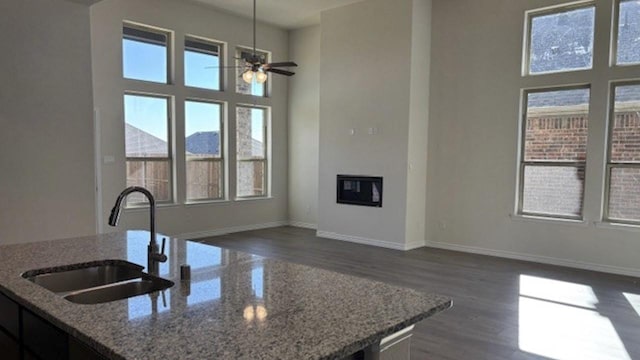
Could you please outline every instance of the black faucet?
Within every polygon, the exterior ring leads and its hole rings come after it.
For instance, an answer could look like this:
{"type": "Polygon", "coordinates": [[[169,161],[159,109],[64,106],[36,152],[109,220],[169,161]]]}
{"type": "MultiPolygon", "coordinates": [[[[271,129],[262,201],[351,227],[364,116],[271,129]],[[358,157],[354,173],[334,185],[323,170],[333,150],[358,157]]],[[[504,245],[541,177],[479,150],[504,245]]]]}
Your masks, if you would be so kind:
{"type": "Polygon", "coordinates": [[[141,193],[147,197],[150,207],[150,242],[148,246],[148,258],[147,271],[152,275],[159,276],[159,262],[167,262],[167,256],[164,254],[166,238],[163,238],[161,251],[159,251],[156,239],[155,220],[155,200],[150,191],[142,187],[133,186],[127,188],[120,193],[111,212],[108,223],[111,226],[117,226],[121,211],[122,204],[128,195],[134,192],[138,192],[141,193]]]}

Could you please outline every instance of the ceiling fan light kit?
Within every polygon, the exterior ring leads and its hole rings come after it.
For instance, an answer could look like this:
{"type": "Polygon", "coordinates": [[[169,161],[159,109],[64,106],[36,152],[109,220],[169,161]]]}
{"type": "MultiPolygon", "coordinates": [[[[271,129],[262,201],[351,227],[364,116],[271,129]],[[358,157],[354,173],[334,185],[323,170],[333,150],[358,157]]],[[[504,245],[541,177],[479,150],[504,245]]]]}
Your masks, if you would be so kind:
{"type": "Polygon", "coordinates": [[[252,71],[249,69],[247,69],[242,75],[243,80],[247,83],[251,84],[253,80],[253,71],[252,71]]]}
{"type": "Polygon", "coordinates": [[[256,81],[261,84],[267,81],[268,77],[268,76],[265,72],[261,71],[258,71],[256,74],[256,81]]]}

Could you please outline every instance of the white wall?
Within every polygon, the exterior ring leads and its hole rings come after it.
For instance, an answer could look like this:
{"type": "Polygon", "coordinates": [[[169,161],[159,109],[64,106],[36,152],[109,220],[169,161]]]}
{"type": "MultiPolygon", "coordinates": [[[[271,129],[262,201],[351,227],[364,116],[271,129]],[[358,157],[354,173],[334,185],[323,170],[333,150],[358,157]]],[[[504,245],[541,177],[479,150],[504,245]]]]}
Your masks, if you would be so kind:
{"type": "Polygon", "coordinates": [[[406,242],[409,248],[424,246],[426,237],[426,225],[424,220],[426,212],[427,170],[427,159],[429,112],[430,67],[431,57],[431,14],[432,0],[413,0],[412,9],[411,65],[409,129],[408,140],[408,155],[406,229],[406,242]]]}
{"type": "Polygon", "coordinates": [[[290,59],[300,65],[295,71],[296,75],[289,80],[289,121],[288,125],[289,161],[289,219],[293,225],[315,228],[317,224],[319,136],[319,115],[320,49],[320,25],[289,31],[289,49],[290,59]]]}
{"type": "Polygon", "coordinates": [[[525,10],[557,4],[562,1],[540,0],[464,0],[454,1],[436,0],[433,6],[431,94],[431,106],[429,136],[427,215],[428,240],[431,245],[593,268],[608,271],[640,274],[640,231],[594,227],[601,218],[607,95],[609,78],[635,78],[638,73],[636,68],[610,69],[607,62],[612,1],[597,0],[596,28],[600,30],[595,40],[594,70],[532,77],[521,77],[522,42],[525,10]],[[592,83],[591,116],[589,122],[587,173],[584,213],[586,224],[574,224],[558,221],[539,221],[511,218],[515,205],[520,91],[524,88],[577,83],[592,83]]]}
{"type": "Polygon", "coordinates": [[[426,136],[428,112],[430,1],[416,0],[389,1],[371,0],[323,12],[321,16],[320,113],[320,160],[318,233],[322,236],[401,249],[424,245],[424,234],[426,163],[426,136]],[[336,204],[335,191],[337,174],[383,176],[383,208],[374,208],[336,204]],[[412,162],[411,175],[408,175],[410,158],[412,162]],[[417,199],[407,199],[417,194],[417,199]]]}
{"type": "Polygon", "coordinates": [[[0,33],[0,47],[4,50],[0,60],[0,171],[0,244],[27,242],[91,234],[95,233],[94,200],[93,129],[89,11],[87,6],[64,1],[24,0],[2,0],[0,4],[0,33]]]}
{"type": "MultiPolygon", "coordinates": [[[[115,163],[101,163],[102,179],[102,216],[105,220],[119,192],[125,188],[125,172],[123,96],[125,90],[143,90],[163,94],[169,89],[175,92],[175,127],[176,147],[184,146],[184,130],[181,125],[184,111],[183,101],[189,94],[183,85],[183,58],[181,52],[184,35],[189,34],[226,42],[228,50],[226,54],[227,63],[232,63],[236,45],[250,46],[252,42],[251,20],[220,12],[185,2],[162,0],[104,0],[91,7],[91,20],[95,106],[100,113],[101,156],[114,156],[115,163]],[[174,31],[175,43],[175,85],[145,85],[122,78],[121,28],[124,20],[132,21],[174,31]]],[[[212,230],[287,221],[287,79],[280,76],[272,76],[271,98],[257,100],[258,105],[270,105],[272,109],[272,147],[271,164],[272,170],[271,199],[232,201],[213,204],[187,205],[180,204],[158,208],[158,231],[173,235],[180,234],[205,235],[212,230]]],[[[286,31],[265,25],[258,24],[258,47],[272,52],[273,60],[286,60],[288,56],[288,37],[286,31]]],[[[230,70],[227,80],[227,90],[218,94],[217,99],[228,102],[229,143],[235,142],[235,103],[254,103],[253,97],[235,94],[235,74],[230,70]]],[[[120,228],[146,228],[148,220],[146,210],[126,210],[120,228]]],[[[235,154],[227,154],[229,158],[231,180],[235,171],[235,154]]],[[[182,203],[185,196],[184,189],[178,188],[178,200],[182,203]]],[[[230,182],[230,199],[234,198],[235,182],[230,182]]],[[[184,184],[184,174],[178,171],[178,184],[184,184]]],[[[184,168],[183,159],[176,158],[177,168],[184,168]]],[[[206,98],[210,95],[202,90],[197,97],[206,98]]],[[[112,231],[107,226],[103,231],[112,231]]]]}

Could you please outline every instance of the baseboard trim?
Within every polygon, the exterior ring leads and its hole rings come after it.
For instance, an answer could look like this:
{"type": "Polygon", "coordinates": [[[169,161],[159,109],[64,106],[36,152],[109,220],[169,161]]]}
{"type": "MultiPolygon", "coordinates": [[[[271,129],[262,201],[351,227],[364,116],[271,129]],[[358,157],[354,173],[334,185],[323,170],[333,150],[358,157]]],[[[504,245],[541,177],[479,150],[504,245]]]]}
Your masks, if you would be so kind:
{"type": "Polygon", "coordinates": [[[622,267],[593,263],[584,262],[566,259],[528,254],[499,250],[489,249],[457,244],[427,241],[425,246],[435,248],[491,256],[553,265],[585,270],[636,277],[640,277],[640,269],[622,267]]]}
{"type": "Polygon", "coordinates": [[[343,241],[361,244],[374,246],[397,250],[408,250],[407,245],[403,244],[380,240],[348,235],[340,234],[332,232],[318,230],[316,233],[316,236],[330,239],[343,241]]]}
{"type": "Polygon", "coordinates": [[[424,247],[426,246],[424,242],[410,242],[406,244],[405,243],[404,250],[412,250],[424,247]]]}
{"type": "Polygon", "coordinates": [[[276,221],[278,222],[273,222],[258,224],[243,225],[239,226],[196,232],[182,234],[176,235],[173,237],[183,240],[192,240],[234,233],[246,231],[265,229],[289,225],[289,221],[276,221]]]}
{"type": "Polygon", "coordinates": [[[296,221],[289,221],[288,224],[290,226],[302,228],[317,230],[317,224],[308,223],[296,221]]]}

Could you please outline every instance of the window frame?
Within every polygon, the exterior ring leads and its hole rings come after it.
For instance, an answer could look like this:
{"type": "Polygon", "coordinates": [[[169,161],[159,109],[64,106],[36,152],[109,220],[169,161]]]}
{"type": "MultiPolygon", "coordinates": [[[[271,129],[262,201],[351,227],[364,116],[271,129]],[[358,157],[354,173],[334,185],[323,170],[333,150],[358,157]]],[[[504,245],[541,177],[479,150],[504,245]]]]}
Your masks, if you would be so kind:
{"type": "MultiPolygon", "coordinates": [[[[227,68],[234,64],[241,64],[242,60],[227,58],[233,56],[234,50],[239,56],[243,53],[252,54],[254,48],[218,40],[214,37],[196,35],[192,32],[165,28],[124,18],[120,23],[120,50],[124,49],[123,44],[127,39],[162,46],[166,57],[166,82],[163,82],[124,77],[125,52],[121,50],[120,69],[121,99],[128,95],[167,99],[167,112],[168,152],[167,157],[127,157],[125,148],[125,175],[123,180],[127,181],[128,168],[132,169],[130,179],[139,178],[138,174],[144,174],[143,170],[153,170],[152,162],[167,164],[168,192],[166,200],[157,200],[157,204],[162,207],[180,205],[184,206],[256,199],[271,199],[272,123],[271,77],[260,87],[263,95],[244,94],[238,91],[237,83],[241,78],[231,81],[227,68]],[[185,105],[188,101],[221,104],[220,123],[220,157],[187,158],[185,135],[186,116],[185,105]],[[263,110],[263,130],[264,148],[260,157],[237,159],[236,129],[232,123],[231,106],[253,108],[263,110]],[[219,90],[194,86],[186,84],[187,61],[184,61],[188,52],[210,51],[215,56],[215,50],[213,46],[217,47],[217,56],[220,65],[219,74],[219,90]],[[188,190],[187,167],[194,165],[189,161],[203,161],[214,162],[220,166],[220,197],[201,199],[190,199],[188,190]],[[257,163],[264,168],[262,176],[262,190],[260,195],[237,196],[238,175],[237,166],[243,162],[257,163]],[[127,165],[137,161],[135,168],[127,165]],[[197,44],[212,45],[200,48],[197,44]],[[231,167],[236,162],[236,171],[231,167]]],[[[124,207],[134,209],[149,206],[143,199],[131,198],[137,202],[127,203],[124,207]]],[[[265,57],[266,62],[271,61],[272,51],[256,48],[257,54],[265,57]]],[[[165,194],[165,189],[154,182],[148,184],[165,194]]],[[[156,71],[148,78],[158,78],[161,71],[156,71]]],[[[159,51],[153,50],[154,58],[160,61],[159,51]]],[[[248,90],[258,89],[255,83],[248,90]]],[[[255,193],[260,189],[255,188],[251,193],[255,193]]],[[[257,165],[255,173],[261,169],[257,165]]],[[[257,178],[253,183],[257,185],[257,178]]]]}
{"type": "MultiPolygon", "coordinates": [[[[528,216],[552,219],[584,221],[584,207],[587,179],[586,175],[587,171],[587,160],[581,161],[525,161],[526,149],[527,118],[529,112],[528,104],[529,94],[538,93],[571,90],[588,89],[591,101],[591,84],[578,84],[580,85],[554,86],[526,89],[521,90],[521,96],[522,100],[521,105],[522,110],[520,118],[519,141],[518,174],[517,214],[521,216],[528,216]],[[526,167],[553,167],[572,167],[578,169],[582,168],[585,174],[583,190],[582,191],[582,207],[580,215],[576,216],[558,214],[523,211],[524,199],[525,171],[526,167]]],[[[591,111],[590,100],[587,115],[589,120],[591,111]]]]}
{"type": "Polygon", "coordinates": [[[616,88],[620,86],[631,86],[636,85],[640,86],[640,79],[630,80],[611,81],[609,88],[609,96],[607,116],[607,132],[605,145],[606,149],[604,190],[604,194],[602,214],[602,222],[630,225],[640,225],[640,220],[635,221],[626,219],[616,219],[609,216],[611,185],[611,174],[614,168],[627,169],[640,169],[640,162],[612,162],[611,158],[612,154],[613,134],[613,128],[615,124],[615,102],[616,88]]]}
{"type": "MultiPolygon", "coordinates": [[[[175,204],[175,166],[173,137],[174,131],[172,127],[173,122],[172,118],[173,110],[175,106],[174,101],[174,97],[170,95],[149,93],[148,92],[132,91],[126,90],[122,96],[124,104],[124,99],[127,95],[134,96],[147,97],[166,100],[167,104],[167,157],[128,157],[126,153],[126,130],[124,135],[125,143],[125,183],[127,179],[126,164],[130,161],[149,162],[156,162],[167,161],[169,170],[168,183],[169,195],[169,199],[165,200],[159,200],[154,196],[157,205],[164,205],[175,204]]],[[[127,201],[124,208],[136,208],[148,206],[148,201],[138,202],[131,202],[127,201]]],[[[123,123],[126,128],[126,112],[123,106],[123,123]]]]}
{"type": "Polygon", "coordinates": [[[194,102],[210,104],[215,104],[220,106],[220,132],[219,137],[220,157],[200,157],[196,159],[189,159],[186,149],[186,131],[185,134],[185,146],[184,150],[185,170],[185,204],[194,204],[223,201],[228,199],[228,195],[227,191],[228,187],[227,180],[227,161],[228,157],[225,152],[227,135],[226,116],[225,117],[227,103],[219,100],[206,99],[191,97],[186,97],[184,101],[185,107],[184,121],[185,127],[187,122],[186,109],[186,102],[194,102]],[[189,199],[188,194],[188,189],[187,166],[190,161],[213,162],[219,162],[221,171],[220,172],[220,176],[221,196],[216,198],[189,199]]]}
{"type": "Polygon", "coordinates": [[[271,125],[270,116],[271,110],[271,106],[264,106],[238,103],[236,106],[236,142],[235,146],[236,158],[236,177],[235,181],[236,185],[235,194],[235,199],[239,200],[251,199],[270,198],[270,180],[271,176],[269,156],[270,152],[271,133],[270,129],[271,125]],[[238,154],[239,149],[237,135],[238,119],[237,114],[238,108],[258,109],[263,110],[263,137],[264,141],[263,152],[263,158],[258,158],[254,157],[248,158],[241,158],[238,154]],[[250,195],[240,196],[238,190],[238,183],[239,179],[238,172],[239,164],[243,162],[255,162],[257,161],[262,162],[264,167],[263,176],[263,183],[264,193],[261,195],[250,195]]]}
{"type": "Polygon", "coordinates": [[[623,0],[613,0],[613,10],[612,29],[610,50],[610,67],[625,68],[637,66],[640,66],[640,58],[636,63],[622,64],[618,64],[618,45],[619,37],[620,15],[620,6],[623,0]]]}
{"type": "MultiPolygon", "coordinates": [[[[238,91],[238,82],[244,82],[241,76],[242,74],[242,69],[238,67],[236,73],[236,78],[235,93],[242,96],[250,96],[258,98],[270,98],[270,86],[272,74],[268,78],[262,85],[263,89],[263,95],[253,95],[252,93],[246,94],[238,91]]],[[[236,66],[242,66],[244,64],[240,62],[242,59],[242,52],[248,52],[253,53],[253,48],[239,45],[234,48],[235,50],[236,66]]],[[[265,61],[270,64],[272,53],[266,50],[256,49],[256,55],[265,55],[265,61]]],[[[240,103],[237,105],[241,105],[240,103]]]]}
{"type": "MultiPolygon", "coordinates": [[[[199,91],[208,91],[221,93],[226,91],[225,72],[226,56],[225,58],[226,50],[226,43],[219,41],[189,34],[185,34],[183,40],[183,49],[182,53],[183,59],[183,85],[189,90],[193,89],[199,91]],[[219,85],[219,89],[204,88],[191,85],[188,86],[186,76],[187,66],[185,57],[187,51],[198,52],[209,55],[213,55],[205,50],[197,51],[187,47],[187,42],[189,41],[205,45],[218,46],[218,53],[217,55],[219,63],[218,73],[219,85]]],[[[185,101],[189,100],[188,96],[185,101]]]]}
{"type": "MultiPolygon", "coordinates": [[[[525,27],[523,43],[524,43],[522,76],[527,76],[527,77],[553,74],[570,73],[593,70],[595,54],[592,54],[591,65],[589,68],[574,69],[566,70],[559,70],[531,73],[530,69],[531,61],[531,46],[532,22],[534,17],[563,13],[584,8],[594,7],[594,12],[597,11],[595,0],[581,0],[578,1],[529,10],[525,11],[525,27]]],[[[596,32],[595,23],[597,14],[594,13],[594,35],[593,33],[594,45],[596,40],[596,32]]]]}
{"type": "MultiPolygon", "coordinates": [[[[121,75],[123,79],[130,81],[152,84],[166,85],[170,85],[174,83],[172,76],[172,56],[173,46],[172,31],[128,21],[123,21],[121,29],[122,30],[121,37],[121,50],[123,47],[123,43],[125,39],[125,28],[157,35],[165,36],[166,40],[165,44],[166,72],[166,82],[160,82],[126,77],[124,73],[124,52],[122,52],[121,63],[121,75]]],[[[139,40],[137,40],[143,42],[145,41],[139,40]]]]}

